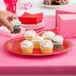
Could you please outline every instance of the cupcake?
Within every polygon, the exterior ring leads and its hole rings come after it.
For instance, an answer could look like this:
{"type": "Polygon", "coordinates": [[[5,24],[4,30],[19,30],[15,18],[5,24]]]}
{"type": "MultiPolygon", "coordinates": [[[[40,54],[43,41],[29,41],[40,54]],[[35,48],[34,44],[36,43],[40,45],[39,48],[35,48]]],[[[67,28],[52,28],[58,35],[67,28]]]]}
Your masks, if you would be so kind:
{"type": "Polygon", "coordinates": [[[44,39],[44,38],[37,35],[38,36],[32,37],[34,38],[30,41],[32,41],[34,45],[34,49],[40,49],[40,44],[44,39]]]}
{"type": "Polygon", "coordinates": [[[43,54],[52,53],[53,48],[53,44],[51,40],[45,40],[41,42],[40,45],[41,51],[43,54]]]}
{"type": "Polygon", "coordinates": [[[54,33],[51,31],[45,31],[42,36],[42,38],[43,36],[45,40],[46,39],[51,40],[54,36],[55,38],[55,33],[54,33]]]}
{"type": "Polygon", "coordinates": [[[21,22],[17,19],[12,19],[14,20],[10,22],[13,28],[13,32],[11,33],[20,33],[21,31],[21,22]]]}
{"type": "Polygon", "coordinates": [[[25,32],[25,39],[31,41],[33,37],[37,35],[35,31],[31,30],[29,30],[25,32]]]}
{"type": "Polygon", "coordinates": [[[34,47],[33,43],[27,40],[25,40],[20,43],[20,44],[22,51],[22,52],[27,53],[32,53],[33,51],[33,47],[34,47]]]}
{"type": "Polygon", "coordinates": [[[58,49],[62,48],[63,42],[63,37],[59,35],[58,35],[54,37],[53,36],[52,40],[54,47],[54,49],[58,49]]]}

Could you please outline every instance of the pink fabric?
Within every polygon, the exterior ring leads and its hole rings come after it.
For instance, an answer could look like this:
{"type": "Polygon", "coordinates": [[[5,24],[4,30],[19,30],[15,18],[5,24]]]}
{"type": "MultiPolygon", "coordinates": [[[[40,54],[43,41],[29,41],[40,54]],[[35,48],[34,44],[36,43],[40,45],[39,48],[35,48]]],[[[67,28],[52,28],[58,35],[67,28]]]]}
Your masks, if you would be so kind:
{"type": "Polygon", "coordinates": [[[1,74],[1,76],[76,76],[76,74],[1,74]]]}
{"type": "Polygon", "coordinates": [[[76,76],[76,74],[1,74],[1,76],[76,76]]]}
{"type": "MultiPolygon", "coordinates": [[[[29,74],[27,73],[32,74],[54,74],[52,73],[57,74],[65,74],[63,73],[68,74],[66,73],[72,74],[76,73],[76,41],[75,37],[74,39],[69,39],[73,44],[73,48],[67,52],[62,54],[53,56],[41,57],[31,57],[18,55],[7,52],[3,47],[3,45],[6,41],[10,39],[10,38],[5,37],[0,35],[0,74],[3,73],[3,74],[5,73],[14,74],[12,73],[17,74],[26,74],[24,73],[29,74]]],[[[43,19],[45,20],[45,27],[41,29],[40,30],[52,28],[54,28],[53,24],[54,26],[55,24],[54,25],[55,20],[52,16],[50,19],[50,17],[48,18],[43,19]]]]}

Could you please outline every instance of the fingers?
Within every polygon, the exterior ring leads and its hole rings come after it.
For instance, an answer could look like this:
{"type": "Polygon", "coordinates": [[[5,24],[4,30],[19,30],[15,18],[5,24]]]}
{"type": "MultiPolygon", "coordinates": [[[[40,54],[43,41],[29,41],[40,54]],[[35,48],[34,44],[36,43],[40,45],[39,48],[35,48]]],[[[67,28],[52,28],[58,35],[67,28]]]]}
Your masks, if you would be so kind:
{"type": "Polygon", "coordinates": [[[8,18],[8,20],[12,21],[13,19],[17,19],[19,17],[15,14],[11,13],[10,14],[8,18]]]}
{"type": "Polygon", "coordinates": [[[10,12],[9,13],[10,16],[11,14],[10,18],[15,19],[19,17],[17,15],[10,12]]]}
{"type": "Polygon", "coordinates": [[[12,18],[15,19],[19,17],[15,14],[12,14],[12,18]]]}
{"type": "Polygon", "coordinates": [[[8,20],[12,21],[13,19],[17,19],[18,18],[17,15],[7,11],[0,11],[0,23],[7,27],[12,33],[13,31],[13,29],[11,25],[8,21],[8,20]]]}
{"type": "Polygon", "coordinates": [[[13,31],[13,29],[11,25],[6,18],[3,18],[2,23],[2,24],[8,28],[12,33],[13,31]]]}

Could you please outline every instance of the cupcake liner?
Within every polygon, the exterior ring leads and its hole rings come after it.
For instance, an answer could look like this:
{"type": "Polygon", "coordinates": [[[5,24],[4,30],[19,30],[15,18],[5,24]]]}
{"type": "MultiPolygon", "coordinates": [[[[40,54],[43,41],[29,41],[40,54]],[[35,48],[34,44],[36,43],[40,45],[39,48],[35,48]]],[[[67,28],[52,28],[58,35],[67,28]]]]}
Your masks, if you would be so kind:
{"type": "Polygon", "coordinates": [[[21,31],[21,25],[17,25],[19,26],[12,26],[14,30],[12,33],[20,33],[21,31]]]}
{"type": "Polygon", "coordinates": [[[51,40],[53,38],[44,38],[44,40],[51,40]]]}
{"type": "Polygon", "coordinates": [[[34,44],[34,49],[40,49],[40,42],[36,42],[32,44],[34,44]]]}
{"type": "Polygon", "coordinates": [[[51,48],[41,48],[41,52],[44,54],[52,53],[53,49],[51,48]]]}
{"type": "Polygon", "coordinates": [[[53,41],[53,49],[61,49],[63,44],[64,43],[54,43],[53,41]]]}
{"type": "Polygon", "coordinates": [[[26,40],[31,41],[32,39],[32,37],[25,37],[26,40]]]}
{"type": "Polygon", "coordinates": [[[33,48],[27,48],[23,49],[22,47],[22,52],[25,53],[32,53],[33,52],[33,48]]]}

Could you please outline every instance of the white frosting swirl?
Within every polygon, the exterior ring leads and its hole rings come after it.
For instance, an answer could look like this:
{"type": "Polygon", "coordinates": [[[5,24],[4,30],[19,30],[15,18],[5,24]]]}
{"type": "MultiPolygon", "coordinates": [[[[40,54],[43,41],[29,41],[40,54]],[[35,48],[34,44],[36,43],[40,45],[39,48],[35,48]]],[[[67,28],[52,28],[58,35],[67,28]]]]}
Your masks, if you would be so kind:
{"type": "Polygon", "coordinates": [[[34,42],[41,42],[45,39],[44,38],[37,35],[36,37],[35,35],[31,41],[34,42]]]}
{"type": "Polygon", "coordinates": [[[34,37],[36,34],[36,32],[32,30],[29,30],[25,32],[25,37],[34,37]]]}
{"type": "Polygon", "coordinates": [[[52,48],[53,50],[53,44],[51,40],[45,40],[41,42],[40,45],[41,48],[52,48]]]}
{"type": "Polygon", "coordinates": [[[33,48],[34,46],[32,42],[27,40],[25,40],[20,43],[21,47],[21,48],[25,49],[26,48],[33,48]]]}
{"type": "Polygon", "coordinates": [[[63,37],[59,35],[58,35],[54,37],[53,36],[52,41],[57,42],[62,42],[63,44],[63,37]]]}
{"type": "Polygon", "coordinates": [[[21,22],[17,19],[13,19],[13,21],[10,21],[11,25],[13,26],[17,26],[21,25],[21,22]]]}
{"type": "Polygon", "coordinates": [[[47,38],[52,39],[50,38],[55,37],[55,33],[54,33],[51,31],[47,31],[45,32],[44,32],[42,36],[45,38],[47,38]]]}

